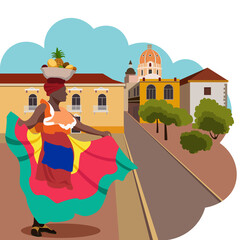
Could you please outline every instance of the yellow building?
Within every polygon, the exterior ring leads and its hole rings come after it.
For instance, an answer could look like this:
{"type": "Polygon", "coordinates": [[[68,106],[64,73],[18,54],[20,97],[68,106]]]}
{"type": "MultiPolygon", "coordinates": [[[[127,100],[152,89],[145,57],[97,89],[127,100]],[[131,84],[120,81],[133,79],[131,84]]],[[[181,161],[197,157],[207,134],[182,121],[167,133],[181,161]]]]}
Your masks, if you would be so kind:
{"type": "Polygon", "coordinates": [[[160,56],[157,52],[152,49],[152,45],[148,45],[148,49],[144,51],[141,55],[139,60],[138,71],[138,82],[128,90],[128,112],[137,120],[141,123],[145,123],[138,115],[139,106],[144,105],[147,100],[151,99],[155,99],[159,100],[164,99],[169,103],[173,105],[173,107],[180,107],[180,80],[176,78],[172,79],[162,79],[161,76],[162,73],[161,68],[161,60],[160,56]]]}
{"type": "Polygon", "coordinates": [[[140,105],[144,105],[147,100],[152,99],[156,99],[158,100],[163,99],[167,101],[169,103],[173,105],[173,107],[180,107],[180,80],[175,78],[173,79],[160,79],[143,78],[129,90],[129,100],[128,98],[129,105],[128,110],[129,108],[129,113],[137,120],[141,123],[147,123],[141,119],[143,118],[139,118],[138,113],[139,107],[140,105]]]}
{"type": "MultiPolygon", "coordinates": [[[[124,133],[124,88],[125,84],[121,82],[112,79],[103,74],[76,74],[65,84],[68,96],[66,102],[62,102],[60,106],[64,107],[75,116],[79,118],[81,122],[102,131],[107,130],[113,133],[124,133]]],[[[43,86],[46,81],[42,74],[0,74],[0,100],[1,104],[0,121],[0,133],[5,133],[6,127],[6,120],[7,114],[11,111],[24,120],[29,119],[42,98],[48,100],[49,98],[44,91],[43,86]]]]}

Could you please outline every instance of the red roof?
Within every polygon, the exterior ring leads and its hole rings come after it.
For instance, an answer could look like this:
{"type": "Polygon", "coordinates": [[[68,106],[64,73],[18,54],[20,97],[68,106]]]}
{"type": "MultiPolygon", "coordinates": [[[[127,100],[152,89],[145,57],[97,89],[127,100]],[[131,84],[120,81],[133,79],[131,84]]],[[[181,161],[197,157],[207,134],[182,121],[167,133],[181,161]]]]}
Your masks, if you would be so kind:
{"type": "MultiPolygon", "coordinates": [[[[43,74],[38,73],[34,74],[28,74],[13,73],[9,74],[0,74],[0,84],[3,83],[8,84],[6,83],[21,84],[32,83],[34,84],[45,83],[46,79],[44,78],[43,74]]],[[[73,77],[68,81],[66,81],[66,83],[70,83],[89,84],[123,84],[123,82],[121,82],[114,80],[103,74],[78,74],[80,73],[73,75],[73,77]]]]}
{"type": "Polygon", "coordinates": [[[202,70],[187,77],[181,80],[180,81],[180,85],[182,85],[188,83],[190,81],[219,81],[228,82],[228,80],[227,80],[216,73],[210,69],[208,68],[206,68],[202,70]]]}

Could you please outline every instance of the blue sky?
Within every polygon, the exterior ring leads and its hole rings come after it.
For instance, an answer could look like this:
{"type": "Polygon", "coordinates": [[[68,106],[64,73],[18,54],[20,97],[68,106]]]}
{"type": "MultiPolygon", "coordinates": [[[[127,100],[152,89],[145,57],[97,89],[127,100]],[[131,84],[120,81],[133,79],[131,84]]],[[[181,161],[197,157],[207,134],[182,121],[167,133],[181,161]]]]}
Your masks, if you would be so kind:
{"type": "MultiPolygon", "coordinates": [[[[141,53],[146,50],[148,44],[152,44],[152,48],[159,53],[162,63],[162,78],[172,78],[176,77],[180,79],[199,71],[203,69],[197,62],[187,59],[183,59],[173,63],[169,55],[160,47],[152,43],[136,43],[129,46],[126,36],[119,30],[111,26],[104,26],[93,28],[87,23],[79,19],[73,18],[68,18],[57,22],[50,28],[46,35],[43,47],[33,42],[22,42],[14,45],[5,52],[0,64],[0,73],[41,73],[40,69],[43,64],[47,64],[48,59],[51,58],[51,54],[57,47],[63,51],[66,57],[62,59],[77,67],[77,73],[102,73],[117,81],[123,82],[125,74],[131,59],[133,66],[136,72],[141,53]]],[[[228,107],[232,107],[228,98],[228,107]]]]}
{"type": "Polygon", "coordinates": [[[0,73],[40,73],[40,67],[44,64],[46,64],[48,59],[51,58],[51,52],[55,51],[56,47],[62,50],[66,57],[62,59],[77,67],[77,73],[103,73],[113,79],[123,82],[126,71],[128,67],[129,60],[132,60],[134,70],[136,70],[139,63],[139,58],[142,52],[146,50],[148,44],[152,44],[154,49],[160,54],[162,61],[162,78],[171,78],[176,77],[180,79],[198,71],[203,69],[199,64],[191,60],[181,60],[174,63],[165,51],[152,43],[138,43],[129,45],[127,39],[121,31],[116,28],[109,26],[102,26],[94,29],[87,23],[79,19],[69,18],[57,22],[50,28],[46,35],[45,40],[44,47],[31,42],[24,42],[14,45],[6,51],[2,59],[0,67],[0,73]]]}

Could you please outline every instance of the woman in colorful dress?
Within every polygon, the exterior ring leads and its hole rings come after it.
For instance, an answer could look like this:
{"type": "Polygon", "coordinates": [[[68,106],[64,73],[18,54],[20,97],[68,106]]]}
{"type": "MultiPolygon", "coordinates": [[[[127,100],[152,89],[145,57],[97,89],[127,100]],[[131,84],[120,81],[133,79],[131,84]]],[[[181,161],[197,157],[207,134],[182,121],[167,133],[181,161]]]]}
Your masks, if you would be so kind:
{"type": "Polygon", "coordinates": [[[74,217],[74,214],[85,216],[93,214],[100,209],[105,199],[108,189],[112,182],[118,179],[123,180],[129,171],[137,168],[125,155],[111,136],[110,131],[99,131],[82,123],[70,113],[58,105],[66,100],[66,88],[64,84],[64,80],[57,78],[49,78],[44,86],[47,96],[49,96],[49,102],[41,99],[40,104],[29,119],[25,121],[23,121],[10,111],[7,121],[6,140],[11,150],[18,158],[20,165],[20,185],[26,196],[28,205],[34,217],[31,234],[35,236],[42,236],[41,232],[46,232],[56,234],[54,230],[49,228],[46,224],[48,222],[55,222],[66,221],[74,217]],[[102,138],[96,140],[84,142],[75,139],[70,136],[71,129],[73,129],[96,135],[102,136],[102,138]]]}

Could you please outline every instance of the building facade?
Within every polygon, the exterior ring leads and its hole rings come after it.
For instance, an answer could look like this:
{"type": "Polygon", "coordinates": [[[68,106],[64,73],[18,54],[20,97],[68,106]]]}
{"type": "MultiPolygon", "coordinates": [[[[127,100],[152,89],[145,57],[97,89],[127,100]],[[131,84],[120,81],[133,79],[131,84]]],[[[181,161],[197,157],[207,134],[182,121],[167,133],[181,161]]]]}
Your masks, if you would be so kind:
{"type": "Polygon", "coordinates": [[[155,99],[159,100],[163,99],[170,103],[175,107],[180,107],[180,80],[176,78],[172,79],[162,79],[161,59],[159,54],[154,50],[152,49],[152,45],[148,45],[147,50],[144,51],[140,56],[138,68],[138,81],[132,86],[129,87],[128,94],[128,111],[135,119],[141,123],[146,123],[138,115],[139,106],[144,105],[147,100],[151,99],[155,99]]]}
{"type": "Polygon", "coordinates": [[[195,107],[199,105],[201,99],[206,98],[214,99],[221,105],[227,107],[227,86],[228,80],[227,80],[208,68],[206,68],[181,80],[180,83],[180,107],[185,108],[188,112],[193,118],[194,121],[195,119],[194,115],[195,111],[195,107]]]}
{"type": "Polygon", "coordinates": [[[138,113],[139,107],[140,105],[144,105],[147,100],[151,99],[155,99],[159,100],[163,99],[167,101],[169,103],[173,105],[173,107],[180,107],[180,80],[176,78],[172,79],[161,79],[160,77],[157,79],[153,76],[148,75],[143,78],[129,90],[129,97],[128,101],[129,105],[129,110],[128,112],[137,120],[141,123],[147,123],[141,119],[143,118],[139,118],[138,113]]]}
{"type": "MultiPolygon", "coordinates": [[[[108,130],[113,133],[124,133],[124,83],[116,81],[103,74],[75,74],[70,80],[65,83],[67,94],[68,94],[66,102],[62,102],[60,106],[64,107],[82,122],[99,130],[104,131],[108,130]]],[[[42,74],[0,74],[0,99],[1,103],[0,122],[0,133],[5,133],[6,127],[6,118],[9,112],[12,111],[22,119],[25,120],[29,119],[42,98],[43,99],[48,100],[49,98],[44,91],[43,86],[46,81],[42,74]]]]}

